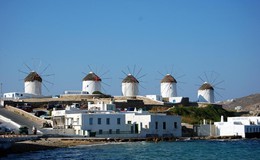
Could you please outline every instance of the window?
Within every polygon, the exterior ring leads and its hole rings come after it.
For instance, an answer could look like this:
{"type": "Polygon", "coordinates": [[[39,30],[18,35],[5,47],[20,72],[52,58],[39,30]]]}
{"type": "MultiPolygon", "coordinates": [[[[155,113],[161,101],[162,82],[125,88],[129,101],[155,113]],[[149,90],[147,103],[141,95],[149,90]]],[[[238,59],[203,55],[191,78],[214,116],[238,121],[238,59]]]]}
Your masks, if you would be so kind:
{"type": "Polygon", "coordinates": [[[120,134],[120,129],[116,129],[116,134],[120,134]]]}
{"type": "Polygon", "coordinates": [[[110,123],[110,118],[106,118],[106,124],[109,125],[110,123]]]}
{"type": "Polygon", "coordinates": [[[132,122],[131,121],[127,121],[127,124],[131,124],[132,122]]]}
{"type": "Polygon", "coordinates": [[[101,125],[101,118],[98,118],[98,124],[101,125]]]}
{"type": "Polygon", "coordinates": [[[163,122],[163,128],[165,131],[166,127],[166,122],[163,122]]]}
{"type": "Polygon", "coordinates": [[[80,125],[80,122],[78,117],[77,120],[77,125],[80,125]]]}
{"type": "Polygon", "coordinates": [[[158,122],[155,122],[155,129],[158,129],[158,122]]]}
{"type": "Polygon", "coordinates": [[[101,130],[99,130],[99,134],[102,134],[104,132],[101,130]]]}
{"type": "Polygon", "coordinates": [[[177,122],[174,122],[174,127],[176,130],[177,126],[177,122]]]}
{"type": "Polygon", "coordinates": [[[119,118],[117,118],[117,124],[120,125],[121,123],[121,119],[119,118]]]}
{"type": "Polygon", "coordinates": [[[112,129],[109,129],[109,134],[112,134],[112,129]]]}
{"type": "Polygon", "coordinates": [[[89,118],[89,125],[93,125],[93,118],[89,118]]]}

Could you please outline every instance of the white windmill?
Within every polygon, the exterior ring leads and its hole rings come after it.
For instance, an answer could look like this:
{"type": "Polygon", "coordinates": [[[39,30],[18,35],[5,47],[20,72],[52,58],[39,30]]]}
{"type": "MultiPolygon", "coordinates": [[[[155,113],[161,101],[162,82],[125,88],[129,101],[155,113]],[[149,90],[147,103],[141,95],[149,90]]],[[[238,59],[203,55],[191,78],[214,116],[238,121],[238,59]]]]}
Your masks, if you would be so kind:
{"type": "Polygon", "coordinates": [[[175,78],[170,74],[167,74],[161,81],[160,92],[161,90],[161,95],[163,98],[176,97],[177,97],[177,82],[175,78]]]}
{"type": "Polygon", "coordinates": [[[224,82],[225,81],[221,81],[217,82],[217,80],[219,76],[220,75],[215,72],[211,71],[212,72],[207,72],[209,73],[204,72],[204,78],[199,77],[200,79],[203,83],[199,88],[197,94],[198,102],[211,103],[215,103],[215,93],[220,96],[221,96],[217,91],[216,93],[216,89],[219,89],[224,90],[224,88],[216,87],[220,84],[224,82]]]}
{"type": "Polygon", "coordinates": [[[83,78],[82,83],[82,91],[88,92],[89,94],[93,94],[94,91],[98,91],[101,92],[101,81],[102,81],[100,77],[98,76],[93,72],[89,72],[89,74],[88,74],[83,78]]]}
{"type": "Polygon", "coordinates": [[[213,86],[209,83],[208,82],[204,82],[203,86],[202,84],[201,86],[198,90],[198,102],[201,102],[214,103],[214,90],[213,86]]]}
{"type": "Polygon", "coordinates": [[[42,85],[49,93],[49,90],[45,83],[45,82],[49,84],[53,85],[53,83],[46,80],[45,77],[50,77],[54,75],[55,74],[42,74],[51,66],[49,65],[48,65],[42,70],[39,68],[44,67],[41,61],[39,61],[33,60],[33,68],[35,68],[34,70],[29,67],[29,65],[25,64],[24,64],[27,68],[30,71],[28,72],[27,72],[19,70],[22,74],[23,73],[27,75],[24,79],[24,93],[29,94],[35,95],[38,96],[36,97],[44,95],[42,93],[42,85]],[[38,67],[36,67],[36,63],[38,63],[38,67]],[[44,78],[44,79],[42,78],[43,76],[44,78]]]}
{"type": "Polygon", "coordinates": [[[42,95],[42,79],[40,75],[36,72],[35,71],[31,71],[24,80],[24,83],[25,93],[37,95],[42,95]]]}
{"type": "Polygon", "coordinates": [[[122,84],[122,92],[123,96],[137,96],[139,91],[139,81],[131,74],[129,74],[123,79],[122,84]]]}

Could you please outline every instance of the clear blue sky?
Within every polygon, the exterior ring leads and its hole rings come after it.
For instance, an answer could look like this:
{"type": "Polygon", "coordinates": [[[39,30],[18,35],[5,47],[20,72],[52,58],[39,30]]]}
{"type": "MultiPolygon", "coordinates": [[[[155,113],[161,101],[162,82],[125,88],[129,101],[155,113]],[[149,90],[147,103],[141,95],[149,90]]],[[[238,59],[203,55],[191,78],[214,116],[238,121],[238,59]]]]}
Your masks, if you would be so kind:
{"type": "Polygon", "coordinates": [[[45,66],[50,65],[44,74],[55,74],[55,76],[42,77],[55,85],[45,84],[49,87],[49,92],[44,89],[44,94],[59,94],[66,90],[81,90],[81,82],[85,75],[81,72],[89,73],[89,66],[99,74],[110,71],[102,77],[104,82],[111,86],[103,85],[106,93],[114,95],[121,95],[121,82],[124,75],[121,71],[128,72],[128,67],[137,74],[138,70],[142,68],[140,75],[146,74],[141,80],[140,95],[160,93],[159,83],[162,78],[158,71],[164,74],[171,72],[178,80],[178,95],[188,97],[192,100],[196,100],[198,85],[203,83],[198,77],[204,77],[206,71],[208,79],[214,80],[211,75],[212,71],[217,73],[217,81],[225,81],[217,86],[226,90],[216,90],[222,97],[216,96],[216,100],[230,99],[260,92],[260,0],[220,0],[216,1],[200,0],[196,1],[154,0],[75,0],[46,0],[42,1],[28,0],[0,0],[0,81],[3,85],[3,92],[23,91],[23,79],[26,75],[17,70],[28,71],[24,63],[28,65],[35,70],[44,70],[45,66]]]}

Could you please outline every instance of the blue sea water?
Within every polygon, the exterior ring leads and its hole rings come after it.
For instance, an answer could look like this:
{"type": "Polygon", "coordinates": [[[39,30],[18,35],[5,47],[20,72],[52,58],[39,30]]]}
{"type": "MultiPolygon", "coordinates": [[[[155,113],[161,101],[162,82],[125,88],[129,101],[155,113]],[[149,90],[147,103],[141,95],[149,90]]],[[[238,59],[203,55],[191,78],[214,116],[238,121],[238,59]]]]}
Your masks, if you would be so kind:
{"type": "Polygon", "coordinates": [[[87,159],[92,160],[139,160],[144,159],[149,160],[160,159],[164,160],[181,159],[190,160],[194,159],[207,160],[216,159],[231,160],[238,159],[255,160],[260,159],[260,139],[255,139],[253,140],[214,140],[188,141],[166,142],[160,142],[156,143],[152,142],[136,142],[116,143],[112,143],[93,145],[89,145],[79,146],[67,148],[61,148],[49,150],[41,151],[19,154],[10,155],[5,159],[27,159],[25,160],[33,159],[37,160],[46,159],[55,159],[59,160],[70,159],[83,160],[87,159]]]}

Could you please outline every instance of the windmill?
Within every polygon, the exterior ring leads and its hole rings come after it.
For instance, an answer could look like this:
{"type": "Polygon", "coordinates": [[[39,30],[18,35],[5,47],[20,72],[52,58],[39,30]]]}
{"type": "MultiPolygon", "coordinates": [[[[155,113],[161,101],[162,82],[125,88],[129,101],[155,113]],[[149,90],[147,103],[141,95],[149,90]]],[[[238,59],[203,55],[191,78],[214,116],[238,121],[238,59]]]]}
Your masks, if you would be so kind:
{"type": "Polygon", "coordinates": [[[177,82],[175,78],[170,74],[166,74],[166,76],[164,76],[164,77],[161,81],[160,92],[161,90],[161,95],[163,98],[176,97],[177,97],[177,82]]]}
{"type": "MultiPolygon", "coordinates": [[[[102,79],[97,74],[93,72],[91,67],[89,66],[88,66],[91,71],[87,74],[85,73],[83,73],[87,75],[82,79],[82,90],[83,92],[87,92],[88,94],[92,94],[96,91],[101,92],[102,87],[104,89],[101,84],[105,84],[105,85],[109,86],[109,85],[103,82],[102,83],[102,79]]],[[[108,70],[102,74],[100,75],[102,76],[108,73],[109,72],[108,70]]],[[[107,79],[109,78],[104,78],[107,79]]]]}
{"type": "MultiPolygon", "coordinates": [[[[166,69],[167,71],[166,73],[168,74],[162,74],[162,73],[158,71],[158,72],[162,77],[163,75],[163,77],[160,82],[160,90],[161,96],[164,98],[175,97],[179,96],[177,94],[177,81],[176,79],[178,79],[186,75],[183,75],[185,74],[177,76],[177,74],[175,75],[177,78],[174,77],[173,74],[173,67],[172,65],[171,70],[169,74],[167,67],[166,69]]],[[[178,82],[183,83],[183,82],[178,81],[178,82]]]]}
{"type": "Polygon", "coordinates": [[[224,82],[225,81],[217,81],[218,77],[218,75],[217,73],[212,71],[211,73],[206,73],[205,71],[203,77],[199,76],[199,79],[204,83],[199,87],[198,92],[197,99],[198,97],[198,102],[213,103],[215,103],[215,93],[220,96],[220,94],[214,89],[224,89],[217,86],[224,82]]]}
{"type": "Polygon", "coordinates": [[[35,64],[33,65],[35,69],[34,71],[29,65],[28,65],[24,63],[24,64],[29,71],[30,72],[27,72],[19,70],[19,72],[21,72],[27,75],[24,79],[24,93],[30,94],[38,96],[42,96],[42,85],[48,92],[49,90],[45,82],[53,85],[53,83],[46,80],[41,77],[49,77],[55,75],[53,74],[44,74],[44,72],[51,66],[49,65],[48,65],[42,70],[39,68],[43,67],[41,61],[40,61],[37,69],[35,66],[35,64]],[[36,71],[37,70],[39,71],[36,71]]]}
{"type": "Polygon", "coordinates": [[[139,93],[139,84],[140,86],[138,79],[139,79],[145,76],[146,75],[143,75],[139,77],[138,77],[141,72],[142,68],[139,69],[137,73],[135,73],[136,69],[136,68],[135,64],[132,72],[128,66],[127,69],[128,67],[128,72],[130,73],[126,74],[126,72],[122,71],[126,76],[122,81],[122,92],[123,96],[132,96],[130,97],[137,96],[139,93]]]}
{"type": "Polygon", "coordinates": [[[23,92],[36,95],[42,95],[42,79],[40,75],[36,72],[35,71],[31,71],[26,77],[24,80],[24,87],[25,91],[23,92]]]}
{"type": "Polygon", "coordinates": [[[91,71],[91,72],[84,77],[82,81],[82,91],[84,91],[90,94],[91,94],[95,91],[97,91],[101,92],[101,81],[102,81],[100,77],[95,74],[95,73],[91,71]]]}

